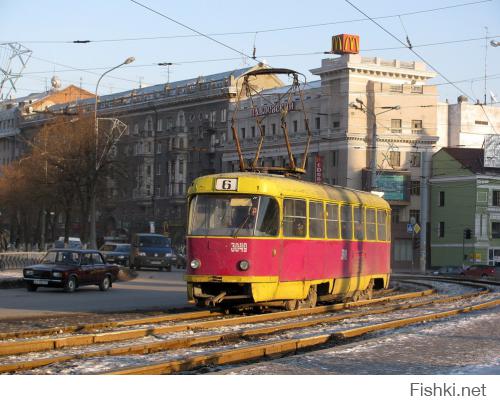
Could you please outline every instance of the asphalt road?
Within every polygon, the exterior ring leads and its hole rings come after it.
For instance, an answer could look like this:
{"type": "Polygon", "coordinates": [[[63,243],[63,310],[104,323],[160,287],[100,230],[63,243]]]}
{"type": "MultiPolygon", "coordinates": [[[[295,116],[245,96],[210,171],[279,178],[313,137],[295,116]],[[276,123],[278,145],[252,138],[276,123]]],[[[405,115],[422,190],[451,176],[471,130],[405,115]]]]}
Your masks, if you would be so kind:
{"type": "Polygon", "coordinates": [[[117,312],[137,310],[162,309],[185,307],[191,306],[187,303],[186,294],[186,284],[183,279],[184,271],[173,269],[173,272],[140,271],[138,277],[132,281],[114,283],[112,288],[106,292],[101,292],[97,286],[83,286],[73,293],[65,293],[62,289],[46,288],[40,288],[35,292],[29,292],[24,289],[0,289],[0,320],[51,315],[55,314],[82,313],[117,312]]]}

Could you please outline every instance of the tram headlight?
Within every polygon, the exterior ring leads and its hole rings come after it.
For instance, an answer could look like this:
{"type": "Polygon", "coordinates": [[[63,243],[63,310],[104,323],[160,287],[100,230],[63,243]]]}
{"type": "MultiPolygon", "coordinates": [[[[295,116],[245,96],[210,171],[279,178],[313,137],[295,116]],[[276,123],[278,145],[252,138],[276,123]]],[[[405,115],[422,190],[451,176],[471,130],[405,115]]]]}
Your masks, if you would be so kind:
{"type": "Polygon", "coordinates": [[[238,268],[243,271],[245,271],[249,269],[250,265],[250,263],[246,260],[241,260],[238,264],[238,268]]]}
{"type": "Polygon", "coordinates": [[[201,261],[198,259],[193,259],[190,263],[190,267],[195,270],[201,267],[201,261]]]}

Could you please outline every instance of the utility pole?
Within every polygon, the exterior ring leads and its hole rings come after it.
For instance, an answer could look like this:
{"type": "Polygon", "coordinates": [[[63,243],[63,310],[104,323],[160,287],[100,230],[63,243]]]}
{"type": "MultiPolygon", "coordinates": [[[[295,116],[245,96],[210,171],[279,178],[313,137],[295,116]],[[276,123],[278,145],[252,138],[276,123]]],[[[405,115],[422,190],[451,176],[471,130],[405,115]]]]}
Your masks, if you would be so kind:
{"type": "Polygon", "coordinates": [[[377,172],[376,168],[377,164],[376,160],[377,156],[377,131],[376,116],[374,115],[374,119],[372,132],[371,143],[370,168],[371,174],[370,187],[371,191],[376,190],[376,186],[377,172]]]}
{"type": "Polygon", "coordinates": [[[421,214],[420,249],[420,273],[426,273],[427,251],[427,235],[428,213],[429,208],[428,205],[428,197],[429,177],[431,161],[428,157],[429,152],[425,149],[422,153],[422,164],[421,189],[421,214]]]}

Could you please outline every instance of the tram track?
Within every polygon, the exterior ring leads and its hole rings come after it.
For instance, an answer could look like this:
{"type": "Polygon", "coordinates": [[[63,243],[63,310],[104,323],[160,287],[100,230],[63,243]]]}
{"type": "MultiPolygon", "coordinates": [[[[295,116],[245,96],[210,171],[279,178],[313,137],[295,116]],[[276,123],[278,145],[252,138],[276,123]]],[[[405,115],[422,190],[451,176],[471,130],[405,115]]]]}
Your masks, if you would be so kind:
{"type": "MultiPolygon", "coordinates": [[[[102,336],[91,344],[83,338],[87,335],[70,337],[75,345],[96,346],[100,343],[125,340],[125,333],[132,333],[126,340],[138,340],[141,336],[153,336],[169,334],[175,331],[186,331],[193,333],[227,327],[290,319],[300,317],[315,316],[334,311],[360,309],[360,311],[318,318],[304,319],[276,325],[259,325],[253,328],[205,335],[184,336],[152,342],[127,344],[121,346],[61,355],[3,364],[0,356],[0,372],[7,373],[28,371],[37,368],[70,361],[112,356],[143,355],[194,347],[214,347],[231,342],[247,342],[256,338],[319,325],[333,324],[342,321],[380,314],[468,299],[486,295],[489,291],[484,287],[471,293],[441,297],[430,297],[434,292],[432,288],[412,294],[398,294],[394,296],[378,298],[370,301],[331,305],[295,311],[208,320],[202,320],[186,324],[144,328],[137,331],[108,332],[104,334],[89,334],[102,336]],[[417,298],[421,300],[416,302],[405,302],[380,308],[362,308],[368,305],[388,304],[392,301],[417,298]]],[[[317,345],[324,345],[326,341],[340,340],[339,331],[326,338],[324,334],[316,338],[310,337],[309,340],[285,339],[282,348],[278,350],[279,342],[271,342],[269,348],[261,345],[256,349],[253,344],[249,350],[249,360],[258,352],[268,357],[270,353],[285,354],[295,345],[296,350],[317,345]]],[[[227,358],[225,353],[221,358],[224,363],[213,363],[213,355],[204,354],[192,357],[188,356],[185,360],[172,360],[173,364],[165,369],[159,366],[157,367],[167,373],[186,370],[186,364],[191,364],[193,368],[201,366],[206,362],[213,364],[226,364],[231,358],[235,359],[245,355],[245,350],[239,352],[229,348],[227,358]]],[[[140,368],[109,371],[115,373],[156,373],[155,368],[140,368]]],[[[68,338],[52,338],[53,346],[42,349],[51,351],[64,348],[63,340],[68,338]]],[[[390,321],[387,327],[398,327],[406,322],[404,318],[390,321]]],[[[359,329],[363,332],[352,332],[357,336],[373,331],[369,329],[359,329]]],[[[428,318],[407,321],[411,323],[423,322],[428,318]]],[[[439,315],[429,315],[430,319],[434,316],[439,320],[439,315]]],[[[451,312],[442,316],[453,316],[451,312]]],[[[344,339],[352,336],[345,335],[344,339]]]]}

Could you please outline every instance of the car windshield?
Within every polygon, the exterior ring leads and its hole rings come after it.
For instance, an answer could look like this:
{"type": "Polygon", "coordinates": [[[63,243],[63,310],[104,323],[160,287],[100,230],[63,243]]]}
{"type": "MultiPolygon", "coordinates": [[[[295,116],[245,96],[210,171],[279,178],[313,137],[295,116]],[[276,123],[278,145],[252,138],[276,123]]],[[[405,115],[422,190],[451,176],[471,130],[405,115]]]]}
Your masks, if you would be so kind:
{"type": "Polygon", "coordinates": [[[51,251],[46,254],[42,261],[43,264],[57,264],[74,265],[80,263],[80,254],[76,252],[66,251],[51,251]]]}
{"type": "Polygon", "coordinates": [[[170,239],[166,237],[160,236],[151,236],[147,235],[149,236],[140,236],[139,239],[139,246],[142,247],[170,247],[170,239]]]}
{"type": "Polygon", "coordinates": [[[115,251],[118,252],[126,252],[124,253],[130,252],[130,245],[117,245],[115,251]]]}
{"type": "Polygon", "coordinates": [[[238,236],[277,236],[279,229],[279,206],[275,199],[263,196],[237,195],[216,195],[197,195],[190,201],[189,230],[189,235],[238,236]]]}

